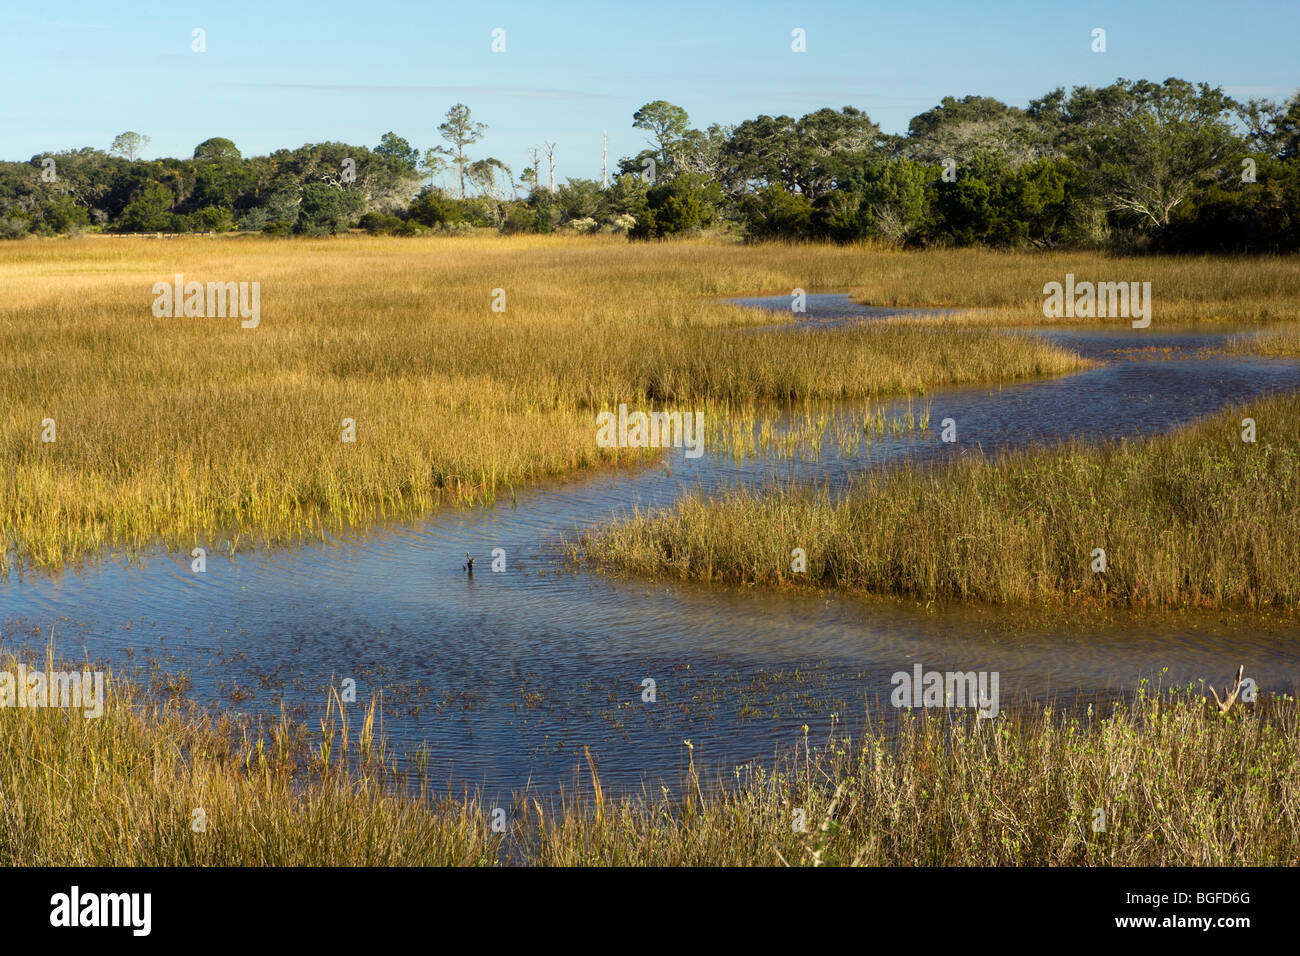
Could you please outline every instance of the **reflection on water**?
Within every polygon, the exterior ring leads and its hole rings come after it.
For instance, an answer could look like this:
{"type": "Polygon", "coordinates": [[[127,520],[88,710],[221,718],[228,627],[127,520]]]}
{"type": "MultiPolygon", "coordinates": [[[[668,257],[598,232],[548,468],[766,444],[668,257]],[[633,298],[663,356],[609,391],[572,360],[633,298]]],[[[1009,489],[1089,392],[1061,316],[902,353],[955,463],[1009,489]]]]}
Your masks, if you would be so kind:
{"type": "MultiPolygon", "coordinates": [[[[1300,680],[1300,629],[1217,625],[1201,619],[1160,624],[1032,623],[979,607],[925,609],[849,596],[614,580],[568,569],[557,557],[562,536],[640,506],[667,506],[686,489],[810,476],[838,485],[855,473],[910,459],[927,460],[1078,436],[1133,437],[1173,428],[1237,401],[1297,385],[1297,363],[1248,357],[1191,357],[1227,335],[1076,329],[1041,332],[1106,363],[1079,374],[1037,383],[944,390],[927,395],[932,433],[874,440],[841,457],[832,451],[816,462],[669,454],[660,467],[587,476],[520,494],[514,506],[444,511],[423,521],[382,526],[310,546],[209,559],[206,575],[190,574],[188,555],[155,555],[136,567],[110,563],[53,576],[25,575],[0,584],[0,616],[6,645],[42,646],[53,626],[60,655],[138,664],[156,657],[165,669],[189,671],[197,695],[243,710],[277,712],[281,701],[305,718],[320,713],[327,682],[353,676],[361,698],[382,690],[386,730],[400,751],[428,743],[433,778],[502,792],[532,783],[544,790],[570,781],[584,744],[591,747],[605,783],[617,789],[677,784],[689,737],[697,759],[724,771],[801,739],[805,723],[815,741],[835,715],[842,729],[854,730],[868,706],[887,702],[892,672],[912,669],[999,671],[1003,701],[1124,690],[1168,667],[1166,685],[1204,678],[1220,684],[1242,663],[1264,689],[1293,688],[1300,680]],[[949,416],[958,422],[958,445],[940,443],[936,423],[949,416]],[[1115,355],[1134,348],[1168,349],[1178,360],[1115,355]],[[505,549],[507,572],[489,571],[493,548],[505,549]],[[657,702],[641,703],[642,680],[656,680],[657,702]],[[466,549],[480,559],[472,578],[460,570],[466,549]]],[[[811,322],[867,319],[842,297],[809,296],[811,322]]],[[[888,405],[890,415],[908,410],[901,400],[888,405]]]]}

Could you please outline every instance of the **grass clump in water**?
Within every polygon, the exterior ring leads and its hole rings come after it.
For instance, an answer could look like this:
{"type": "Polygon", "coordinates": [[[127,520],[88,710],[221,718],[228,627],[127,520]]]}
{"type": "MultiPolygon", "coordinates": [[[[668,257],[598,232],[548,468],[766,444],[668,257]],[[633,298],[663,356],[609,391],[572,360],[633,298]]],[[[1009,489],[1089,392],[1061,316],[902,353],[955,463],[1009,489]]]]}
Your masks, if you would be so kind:
{"type": "Polygon", "coordinates": [[[938,466],[909,466],[859,479],[840,495],[824,487],[787,483],[763,490],[689,494],[668,510],[642,511],[585,535],[570,548],[573,557],[607,569],[645,575],[775,586],[843,587],[926,600],[977,600],[1009,605],[1246,608],[1293,614],[1300,608],[1300,513],[1300,395],[1266,398],[1165,436],[1093,446],[1077,443],[986,458],[975,456],[938,466]],[[806,550],[807,571],[794,572],[790,555],[796,547],[806,550]],[[1255,419],[1257,441],[1242,441],[1244,417],[1255,419]],[[1105,571],[1098,571],[1097,549],[1104,549],[1105,571]]]}

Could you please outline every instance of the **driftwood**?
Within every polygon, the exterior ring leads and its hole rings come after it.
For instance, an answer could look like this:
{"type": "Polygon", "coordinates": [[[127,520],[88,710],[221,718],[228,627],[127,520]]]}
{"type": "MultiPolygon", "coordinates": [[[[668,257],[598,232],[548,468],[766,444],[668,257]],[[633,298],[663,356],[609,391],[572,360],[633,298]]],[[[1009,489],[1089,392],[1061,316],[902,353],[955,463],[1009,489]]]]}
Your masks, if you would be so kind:
{"type": "Polygon", "coordinates": [[[1234,683],[1231,688],[1225,686],[1224,697],[1222,701],[1212,684],[1210,689],[1220,713],[1225,715],[1236,701],[1241,688],[1244,671],[1244,664],[1239,669],[1234,683]]]}

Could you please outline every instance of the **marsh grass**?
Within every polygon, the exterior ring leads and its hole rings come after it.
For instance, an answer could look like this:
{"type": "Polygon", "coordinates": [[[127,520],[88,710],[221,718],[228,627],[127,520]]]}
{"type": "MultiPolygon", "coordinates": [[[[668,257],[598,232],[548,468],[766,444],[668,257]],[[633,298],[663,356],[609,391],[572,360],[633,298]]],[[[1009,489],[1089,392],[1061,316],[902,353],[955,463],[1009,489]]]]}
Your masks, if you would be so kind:
{"type": "Polygon", "coordinates": [[[988,722],[962,712],[909,711],[887,728],[885,720],[870,722],[856,738],[834,735],[819,749],[805,742],[771,767],[751,764],[737,769],[734,787],[702,789],[693,750],[680,799],[601,801],[545,822],[540,807],[524,819],[522,839],[537,841],[530,862],[570,865],[855,865],[892,866],[1293,865],[1298,853],[1296,703],[1286,696],[1219,720],[1190,687],[1166,693],[1143,685],[1129,701],[1069,716],[1042,705],[988,722]],[[1094,809],[1106,814],[1105,832],[1093,832],[1094,809]],[[796,811],[803,811],[804,832],[795,829],[796,811]]]}
{"type": "Polygon", "coordinates": [[[713,408],[706,412],[707,446],[714,454],[728,455],[738,462],[759,457],[781,460],[819,461],[831,454],[846,458],[856,457],[877,440],[919,436],[930,428],[930,407],[927,403],[908,395],[906,410],[889,411],[881,404],[873,404],[870,400],[844,405],[833,401],[809,402],[775,408],[771,403],[713,408]]]}
{"type": "Polygon", "coordinates": [[[644,465],[654,454],[595,446],[595,413],[625,403],[647,409],[725,409],[771,402],[842,401],[919,392],[927,387],[1061,374],[1083,366],[1081,359],[1052,345],[984,329],[953,329],[938,337],[924,327],[889,323],[817,334],[780,329],[735,335],[738,327],[771,324],[770,316],[717,301],[741,290],[852,287],[890,258],[873,250],[807,246],[744,247],[708,242],[637,244],[606,238],[339,239],[311,241],[201,238],[105,238],[5,243],[0,253],[0,518],[1,574],[13,567],[54,567],[83,556],[153,547],[229,549],[265,542],[291,541],[383,518],[413,517],[441,506],[491,503],[498,494],[589,468],[644,465]],[[261,325],[243,330],[237,318],[155,318],[151,288],[178,273],[193,281],[261,282],[261,325]],[[344,417],[356,421],[356,444],[340,440],[344,417]],[[490,311],[495,288],[506,290],[506,313],[490,311]],[[46,418],[56,421],[56,442],[39,439],[46,418]]]}
{"type": "Polygon", "coordinates": [[[775,761],[748,763],[727,786],[708,786],[693,748],[684,748],[685,774],[677,790],[616,797],[605,792],[592,754],[573,789],[554,797],[523,791],[509,803],[505,833],[491,830],[493,806],[471,793],[439,793],[422,784],[413,790],[386,753],[377,705],[345,705],[333,695],[317,728],[213,716],[184,701],[111,676],[104,714],[98,719],[54,709],[0,708],[0,864],[57,866],[654,865],[1195,865],[1292,864],[1300,857],[1300,753],[1295,699],[1269,696],[1219,717],[1194,687],[1167,692],[1144,683],[1130,700],[1066,715],[1043,705],[980,721],[966,712],[908,712],[889,722],[869,719],[856,739],[833,733],[822,747],[804,742],[775,761]],[[1092,832],[1094,807],[1106,811],[1106,832],[1092,832]],[[803,833],[794,827],[797,809],[807,821],[803,833]],[[197,808],[204,812],[202,831],[194,829],[197,808]]]}
{"type": "MultiPolygon", "coordinates": [[[[394,790],[376,737],[375,708],[361,709],[360,727],[341,726],[337,709],[328,711],[313,747],[306,744],[303,729],[283,719],[269,726],[224,715],[216,719],[184,699],[154,694],[132,681],[109,677],[104,715],[89,719],[78,710],[7,708],[0,711],[0,859],[5,865],[66,866],[330,865],[427,863],[462,865],[495,861],[497,850],[476,803],[426,795],[422,802],[394,790]],[[203,832],[195,832],[196,811],[202,811],[203,832]]],[[[9,655],[3,667],[14,671],[18,659],[9,655]]]]}
{"type": "Polygon", "coordinates": [[[1240,608],[1294,615],[1300,604],[1300,508],[1300,395],[1264,398],[1165,436],[1093,446],[1078,442],[986,458],[977,454],[941,465],[912,465],[856,479],[846,491],[833,495],[827,487],[785,482],[763,489],[688,493],[670,509],[640,511],[587,533],[568,546],[571,557],[605,569],[643,575],[776,586],[840,587],[926,600],[972,600],[1022,606],[1125,606],[1143,608],[1240,608]],[[807,573],[792,572],[792,549],[806,549],[807,573]],[[1257,442],[1242,441],[1242,419],[1255,418],[1257,442]],[[1106,571],[1092,571],[1095,548],[1105,549],[1106,571]]]}
{"type": "Polygon", "coordinates": [[[1151,282],[1152,330],[1171,324],[1230,324],[1249,325],[1300,321],[1300,260],[1295,256],[1120,256],[1078,251],[1027,254],[975,248],[907,253],[876,251],[872,258],[873,269],[851,288],[856,301],[882,307],[949,308],[960,310],[956,315],[890,321],[953,325],[971,324],[1110,324],[1127,328],[1128,318],[1048,319],[1043,316],[1043,285],[1073,272],[1077,281],[1151,282]]]}
{"type": "Polygon", "coordinates": [[[1231,337],[1223,347],[1223,351],[1233,354],[1253,354],[1274,357],[1300,357],[1300,326],[1268,327],[1256,335],[1239,335],[1231,337]]]}

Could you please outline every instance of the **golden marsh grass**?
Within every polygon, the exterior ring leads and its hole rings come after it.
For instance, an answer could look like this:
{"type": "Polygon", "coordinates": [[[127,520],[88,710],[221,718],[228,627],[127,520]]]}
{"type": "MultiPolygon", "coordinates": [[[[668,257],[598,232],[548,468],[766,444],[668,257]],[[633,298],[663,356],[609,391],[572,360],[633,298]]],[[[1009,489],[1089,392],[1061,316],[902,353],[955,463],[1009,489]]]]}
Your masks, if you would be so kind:
{"type": "Polygon", "coordinates": [[[975,600],[1018,606],[1234,607],[1293,615],[1300,607],[1300,510],[1300,394],[1257,400],[1166,436],[1097,446],[1075,443],[935,466],[910,466],[861,478],[844,495],[832,496],[826,488],[784,483],[761,493],[745,490],[686,494],[672,509],[636,513],[586,534],[569,548],[573,556],[612,570],[645,575],[778,586],[841,587],[926,600],[975,600]],[[802,547],[807,553],[807,573],[792,572],[791,550],[802,547]],[[1242,441],[1242,419],[1249,416],[1256,422],[1256,443],[1242,441]],[[1105,550],[1105,573],[1092,571],[1096,548],[1105,550]]]}
{"type": "Polygon", "coordinates": [[[1063,282],[1069,272],[1080,282],[1151,282],[1152,330],[1171,324],[1230,324],[1251,325],[1300,321],[1300,259],[1295,256],[1121,256],[1079,251],[1027,253],[968,248],[916,253],[879,253],[875,268],[851,289],[857,301],[876,306],[951,308],[964,311],[938,320],[948,324],[1129,324],[1126,318],[1048,319],[1043,315],[1044,283],[1063,282]]]}
{"type": "Polygon", "coordinates": [[[0,518],[1,566],[51,567],[108,549],[131,551],[152,546],[234,548],[254,542],[288,541],[383,517],[414,517],[443,505],[487,503],[520,487],[594,467],[645,463],[649,452],[595,446],[594,413],[624,402],[643,407],[702,409],[715,428],[734,416],[762,417],[765,402],[854,400],[967,383],[1006,381],[1073,371],[1084,363],[1050,344],[965,325],[1041,322],[1041,284],[1072,270],[1081,277],[1152,280],[1156,323],[1177,320],[1258,322],[1297,317],[1293,259],[1123,258],[1071,253],[1029,255],[977,250],[901,252],[869,246],[743,245],[705,240],[636,245],[612,237],[494,237],[287,241],[258,238],[89,238],[0,245],[0,518]],[[733,330],[780,320],[718,301],[726,296],[796,289],[846,291],[879,306],[969,306],[978,310],[943,319],[901,320],[813,333],[733,330]],[[235,318],[154,318],[152,285],[181,272],[190,281],[257,281],[262,289],[262,325],[244,330],[235,318]],[[356,444],[340,441],[345,417],[356,421],[356,444]],[[506,312],[491,311],[493,289],[506,290],[506,312]],[[55,421],[56,442],[41,442],[44,420],[55,421]]]}
{"type": "Polygon", "coordinates": [[[596,466],[648,461],[646,452],[596,448],[593,413],[619,404],[717,410],[776,400],[863,398],[941,385],[1057,374],[1080,366],[1079,359],[1055,347],[976,328],[935,336],[928,329],[892,324],[822,335],[733,331],[735,326],[771,323],[773,318],[717,302],[719,296],[752,291],[851,287],[889,257],[872,250],[790,246],[746,247],[717,243],[632,244],[614,238],[498,238],[281,240],[197,237],[176,239],[114,238],[6,243],[0,247],[0,493],[0,539],[13,563],[47,568],[107,548],[238,546],[253,541],[283,541],[377,518],[420,515],[440,505],[482,503],[514,488],[596,466]],[[155,318],[152,285],[179,273],[189,281],[260,282],[261,325],[245,330],[237,318],[155,318]],[[356,421],[356,443],[340,440],[345,417],[356,421]],[[506,312],[492,312],[493,289],[505,289],[506,312]],[[55,421],[55,442],[40,441],[45,419],[55,421]]]}

